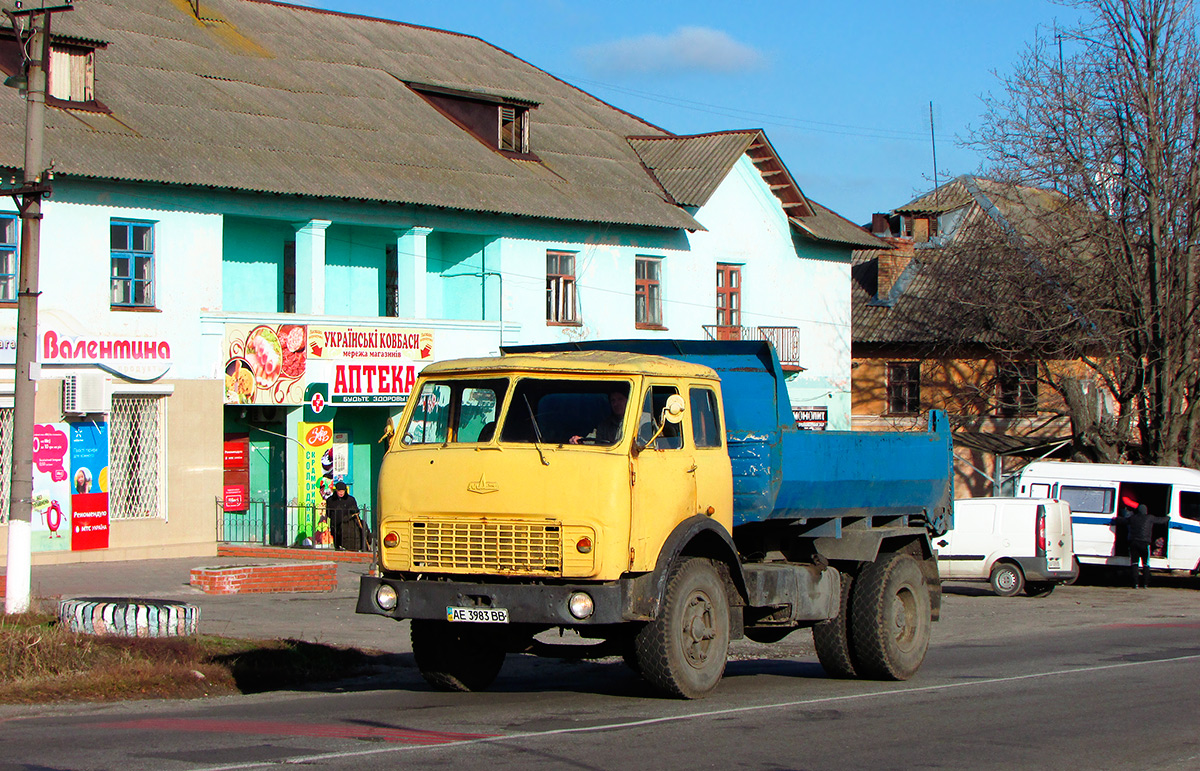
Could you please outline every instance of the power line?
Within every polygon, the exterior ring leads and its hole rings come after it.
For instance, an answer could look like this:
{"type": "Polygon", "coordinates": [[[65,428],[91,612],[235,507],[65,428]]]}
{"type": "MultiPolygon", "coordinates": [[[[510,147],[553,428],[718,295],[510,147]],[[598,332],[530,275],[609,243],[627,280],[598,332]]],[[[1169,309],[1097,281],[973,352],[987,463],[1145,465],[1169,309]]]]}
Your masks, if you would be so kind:
{"type": "Polygon", "coordinates": [[[584,83],[643,99],[694,111],[742,120],[748,119],[786,128],[798,128],[820,133],[889,140],[923,142],[925,138],[924,130],[912,130],[863,126],[805,119],[789,115],[745,110],[659,94],[573,76],[555,76],[567,82],[584,83]]]}

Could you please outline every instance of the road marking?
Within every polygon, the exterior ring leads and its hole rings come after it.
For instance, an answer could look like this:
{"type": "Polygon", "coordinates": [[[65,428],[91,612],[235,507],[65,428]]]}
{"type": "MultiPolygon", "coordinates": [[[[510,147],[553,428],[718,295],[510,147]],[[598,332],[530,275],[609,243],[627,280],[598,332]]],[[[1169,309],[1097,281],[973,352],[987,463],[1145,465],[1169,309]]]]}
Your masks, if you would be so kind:
{"type": "Polygon", "coordinates": [[[373,726],[332,725],[220,719],[162,718],[153,718],[96,724],[92,727],[105,729],[146,730],[312,737],[329,738],[376,739],[410,745],[424,746],[494,737],[496,734],[474,734],[401,729],[373,726]]]}
{"type": "Polygon", "coordinates": [[[216,766],[191,771],[239,771],[243,769],[265,768],[285,764],[299,764],[336,759],[362,757],[422,749],[450,747],[456,748],[470,745],[516,741],[580,733],[624,730],[660,724],[782,709],[905,695],[931,693],[965,688],[1004,684],[1024,681],[1162,664],[1177,663],[1200,660],[1200,653],[1170,658],[1100,665],[1012,676],[848,695],[817,698],[731,708],[614,723],[502,735],[488,735],[423,745],[411,744],[404,746],[313,754],[272,761],[216,766]]]}

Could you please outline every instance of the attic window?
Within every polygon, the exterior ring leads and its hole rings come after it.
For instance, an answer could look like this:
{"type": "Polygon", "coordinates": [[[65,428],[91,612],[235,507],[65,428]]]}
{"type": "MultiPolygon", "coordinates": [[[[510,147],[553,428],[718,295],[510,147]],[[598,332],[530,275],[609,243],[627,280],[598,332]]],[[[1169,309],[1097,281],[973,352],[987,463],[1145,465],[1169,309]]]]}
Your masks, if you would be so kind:
{"type": "Polygon", "coordinates": [[[528,109],[511,105],[499,105],[499,150],[520,153],[528,153],[528,109]]]}
{"type": "Polygon", "coordinates": [[[51,49],[48,85],[49,96],[58,99],[69,102],[91,102],[95,100],[95,62],[93,49],[74,46],[52,45],[51,49]]]}
{"type": "Polygon", "coordinates": [[[407,85],[440,113],[487,146],[509,157],[533,160],[538,160],[529,148],[529,112],[539,104],[516,97],[455,89],[427,84],[406,82],[407,85]]]}

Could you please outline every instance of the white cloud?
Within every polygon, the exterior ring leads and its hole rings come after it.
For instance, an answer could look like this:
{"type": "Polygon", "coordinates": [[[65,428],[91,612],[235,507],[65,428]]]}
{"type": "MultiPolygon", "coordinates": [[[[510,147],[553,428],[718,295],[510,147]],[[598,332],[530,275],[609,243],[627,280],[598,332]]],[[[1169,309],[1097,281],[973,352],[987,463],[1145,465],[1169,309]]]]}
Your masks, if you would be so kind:
{"type": "Polygon", "coordinates": [[[666,37],[650,34],[588,46],[578,50],[577,54],[586,66],[594,72],[639,73],[660,73],[690,71],[721,73],[741,72],[761,68],[765,63],[765,57],[754,48],[738,42],[722,31],[703,27],[681,27],[666,37]]]}

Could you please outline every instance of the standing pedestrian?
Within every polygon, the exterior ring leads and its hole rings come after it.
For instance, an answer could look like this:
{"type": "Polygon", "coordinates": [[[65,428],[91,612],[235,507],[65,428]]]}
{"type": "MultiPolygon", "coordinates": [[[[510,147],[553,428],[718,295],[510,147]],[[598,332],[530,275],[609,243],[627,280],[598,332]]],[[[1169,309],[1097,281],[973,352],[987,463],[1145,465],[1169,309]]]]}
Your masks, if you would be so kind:
{"type": "Polygon", "coordinates": [[[1149,556],[1150,547],[1153,540],[1153,528],[1155,524],[1167,524],[1168,517],[1151,515],[1146,504],[1138,502],[1134,493],[1128,493],[1122,496],[1122,509],[1119,515],[1125,518],[1127,528],[1130,559],[1130,575],[1131,583],[1134,588],[1148,588],[1150,575],[1149,556]]]}
{"type": "Polygon", "coordinates": [[[354,497],[349,494],[347,486],[344,482],[338,482],[334,487],[334,491],[326,503],[326,509],[329,517],[334,546],[338,549],[361,550],[362,528],[359,507],[354,497]]]}

